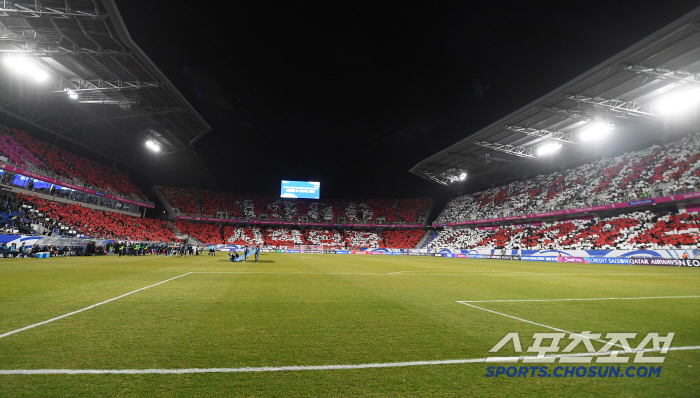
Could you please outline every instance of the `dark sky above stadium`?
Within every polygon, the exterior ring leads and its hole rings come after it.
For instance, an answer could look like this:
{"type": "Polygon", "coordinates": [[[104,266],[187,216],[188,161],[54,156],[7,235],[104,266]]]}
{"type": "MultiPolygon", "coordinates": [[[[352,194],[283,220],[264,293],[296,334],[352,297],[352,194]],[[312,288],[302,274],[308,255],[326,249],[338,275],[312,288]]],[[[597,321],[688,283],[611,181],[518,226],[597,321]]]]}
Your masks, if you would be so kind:
{"type": "Polygon", "coordinates": [[[570,80],[695,8],[697,1],[648,1],[632,0],[533,2],[522,1],[446,2],[335,2],[258,1],[180,2],[156,0],[118,0],[118,5],[129,31],[136,42],[212,126],[212,130],[195,148],[217,181],[219,190],[278,194],[281,179],[322,181],[322,197],[440,197],[451,193],[408,173],[410,168],[424,158],[473,133],[570,80]]]}

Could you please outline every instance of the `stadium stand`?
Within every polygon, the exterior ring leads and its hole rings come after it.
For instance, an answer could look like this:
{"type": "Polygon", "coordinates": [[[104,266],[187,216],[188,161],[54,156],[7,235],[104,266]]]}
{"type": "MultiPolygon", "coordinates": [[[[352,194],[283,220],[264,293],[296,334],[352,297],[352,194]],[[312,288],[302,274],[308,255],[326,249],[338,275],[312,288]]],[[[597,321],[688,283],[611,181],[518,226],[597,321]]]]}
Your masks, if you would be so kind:
{"type": "Polygon", "coordinates": [[[201,201],[202,215],[210,217],[214,217],[218,215],[218,211],[223,211],[230,217],[241,217],[242,215],[239,195],[222,192],[203,190],[201,193],[202,203],[201,201]]]}
{"type": "Polygon", "coordinates": [[[339,247],[344,246],[344,240],[343,236],[339,231],[335,231],[320,229],[305,230],[305,237],[308,243],[312,245],[322,245],[326,246],[339,247]]]}
{"type": "Polygon", "coordinates": [[[125,174],[121,172],[81,157],[67,151],[34,138],[24,131],[0,125],[0,142],[2,146],[0,152],[11,162],[18,166],[43,175],[114,195],[143,202],[148,202],[143,193],[131,183],[125,174]]]}
{"type": "Polygon", "coordinates": [[[421,198],[419,199],[401,199],[397,200],[397,204],[402,222],[411,223],[417,223],[422,222],[421,218],[425,218],[430,207],[432,200],[425,198],[421,198]]]}
{"type": "Polygon", "coordinates": [[[439,233],[435,232],[433,233],[431,233],[427,241],[423,244],[421,248],[425,248],[430,246],[431,242],[436,238],[438,237],[439,233]]]}
{"type": "Polygon", "coordinates": [[[237,194],[215,191],[188,189],[165,186],[159,188],[172,208],[179,208],[181,215],[200,215],[210,217],[217,217],[224,213],[229,218],[261,219],[283,221],[301,221],[303,216],[309,222],[383,223],[421,223],[426,218],[432,199],[404,199],[400,200],[384,199],[351,200],[339,199],[306,200],[302,199],[290,200],[271,195],[237,194]]]}
{"type": "Polygon", "coordinates": [[[383,232],[385,247],[399,249],[415,249],[418,244],[425,234],[423,230],[417,229],[411,230],[391,230],[383,232]]]}
{"type": "Polygon", "coordinates": [[[527,214],[621,202],[642,198],[696,191],[700,188],[700,137],[696,135],[664,146],[653,146],[644,150],[625,154],[614,158],[606,159],[561,172],[538,176],[532,179],[461,196],[450,201],[437,219],[436,223],[441,223],[527,214]]]}
{"type": "Polygon", "coordinates": [[[172,208],[178,208],[181,214],[192,215],[200,215],[199,206],[198,194],[195,189],[191,188],[160,187],[160,190],[172,208]]]}
{"type": "Polygon", "coordinates": [[[381,235],[375,232],[367,231],[352,230],[346,232],[345,236],[346,246],[354,249],[367,248],[385,248],[381,235]]]}
{"type": "Polygon", "coordinates": [[[307,243],[301,231],[297,229],[277,228],[268,228],[265,234],[265,244],[275,246],[291,246],[306,245],[307,243]]]}
{"type": "Polygon", "coordinates": [[[27,208],[27,205],[23,205],[19,199],[13,196],[9,196],[0,202],[0,234],[14,234],[31,235],[35,233],[31,225],[35,223],[38,216],[31,208],[27,208]]]}
{"type": "Polygon", "coordinates": [[[226,226],[224,229],[224,239],[226,244],[239,245],[264,245],[264,240],[263,235],[260,228],[254,227],[253,228],[232,226],[226,226]]]}
{"type": "Polygon", "coordinates": [[[224,244],[221,234],[221,229],[218,225],[203,223],[195,223],[179,221],[172,222],[182,235],[188,235],[194,238],[203,244],[224,244]]]}
{"type": "Polygon", "coordinates": [[[84,236],[94,238],[127,240],[136,241],[171,242],[177,240],[165,221],[159,220],[134,217],[119,213],[98,211],[75,204],[67,204],[46,200],[35,196],[19,194],[17,199],[24,205],[22,209],[27,219],[31,217],[30,212],[36,211],[35,222],[61,236],[84,236]]]}
{"type": "Polygon", "coordinates": [[[495,230],[464,229],[443,231],[429,244],[430,248],[471,249],[501,248],[506,249],[573,249],[586,250],[599,249],[603,250],[674,249],[695,247],[698,241],[700,222],[700,215],[687,213],[660,215],[647,211],[631,213],[597,220],[575,220],[533,225],[515,225],[503,226],[495,230]]]}

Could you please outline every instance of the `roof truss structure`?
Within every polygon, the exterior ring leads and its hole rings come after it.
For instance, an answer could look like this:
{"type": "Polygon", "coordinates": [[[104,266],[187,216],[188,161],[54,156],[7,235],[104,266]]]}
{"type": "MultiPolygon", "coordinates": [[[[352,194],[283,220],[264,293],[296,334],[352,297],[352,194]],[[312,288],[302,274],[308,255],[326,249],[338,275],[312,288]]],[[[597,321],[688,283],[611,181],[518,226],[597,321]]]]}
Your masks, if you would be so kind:
{"type": "Polygon", "coordinates": [[[17,120],[129,166],[140,166],[143,142],[150,139],[157,140],[167,153],[187,150],[211,129],[198,113],[131,39],[113,0],[15,0],[0,3],[0,61],[7,57],[23,56],[50,75],[46,82],[39,84],[10,71],[5,65],[0,65],[0,110],[7,120],[17,120]]]}
{"type": "Polygon", "coordinates": [[[410,172],[426,179],[426,173],[444,172],[452,168],[468,171],[469,178],[465,181],[448,182],[448,186],[459,192],[477,189],[512,180],[514,175],[522,178],[616,154],[629,148],[639,148],[655,143],[662,143],[686,133],[697,130],[697,120],[685,124],[675,121],[671,122],[655,112],[656,103],[667,94],[700,84],[700,7],[555,90],[443,150],[423,160],[413,167],[410,172]],[[571,145],[580,143],[588,125],[601,122],[614,125],[615,131],[604,144],[571,145]],[[564,144],[557,152],[546,154],[538,149],[553,142],[564,144]],[[512,162],[506,167],[500,161],[487,161],[485,157],[499,154],[512,162]]]}

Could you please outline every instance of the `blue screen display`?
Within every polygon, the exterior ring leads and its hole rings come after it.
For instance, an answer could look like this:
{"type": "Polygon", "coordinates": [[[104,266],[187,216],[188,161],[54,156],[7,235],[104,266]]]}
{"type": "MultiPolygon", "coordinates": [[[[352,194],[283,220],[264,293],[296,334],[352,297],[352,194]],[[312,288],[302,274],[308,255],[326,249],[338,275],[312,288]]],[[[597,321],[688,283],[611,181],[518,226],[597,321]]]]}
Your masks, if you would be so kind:
{"type": "Polygon", "coordinates": [[[28,182],[28,177],[20,175],[15,175],[14,179],[13,180],[13,184],[19,186],[27,186],[28,182]]]}
{"type": "Polygon", "coordinates": [[[292,181],[282,180],[281,187],[281,198],[319,199],[320,195],[320,182],[306,181],[292,181]]]}

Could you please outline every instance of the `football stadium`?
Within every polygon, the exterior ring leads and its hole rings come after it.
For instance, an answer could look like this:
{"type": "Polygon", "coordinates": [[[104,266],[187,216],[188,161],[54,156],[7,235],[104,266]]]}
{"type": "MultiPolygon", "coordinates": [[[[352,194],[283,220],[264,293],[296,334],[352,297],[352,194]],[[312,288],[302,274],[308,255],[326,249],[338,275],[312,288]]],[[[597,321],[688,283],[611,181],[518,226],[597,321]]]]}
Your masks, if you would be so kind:
{"type": "MultiPolygon", "coordinates": [[[[382,66],[382,50],[415,46],[372,36],[372,50],[320,35],[338,22],[287,9],[263,12],[284,14],[262,24],[247,13],[191,7],[176,16],[169,3],[133,4],[112,0],[19,0],[0,3],[0,396],[587,396],[651,396],[698,397],[700,380],[700,7],[658,14],[658,25],[641,26],[603,52],[583,53],[578,71],[556,63],[528,86],[526,73],[546,66],[521,66],[522,96],[498,92],[498,78],[464,79],[473,116],[429,116],[421,104],[438,102],[437,94],[421,98],[393,88],[396,81],[442,69],[445,65],[382,66]],[[236,30],[237,25],[296,32],[291,19],[319,31],[275,36],[275,40],[305,43],[325,70],[288,62],[302,55],[288,44],[247,52],[262,38],[236,30]],[[362,72],[362,83],[338,65],[386,70],[396,78],[381,86],[371,72],[362,72]],[[379,133],[351,133],[360,126],[400,119],[406,129],[383,127],[379,133]],[[203,13],[212,30],[179,24],[203,13]],[[201,64],[222,64],[226,79],[201,64]],[[293,78],[280,70],[306,70],[293,78]],[[256,71],[245,78],[232,76],[243,70],[256,71]],[[377,94],[356,94],[370,85],[377,94]],[[347,81],[334,84],[336,73],[347,81]]],[[[336,30],[378,22],[341,11],[347,18],[336,30]]],[[[515,48],[506,70],[517,76],[519,67],[515,48]]],[[[521,51],[547,51],[549,43],[539,42],[521,51]]],[[[510,30],[493,42],[518,41],[510,30]]]]}

